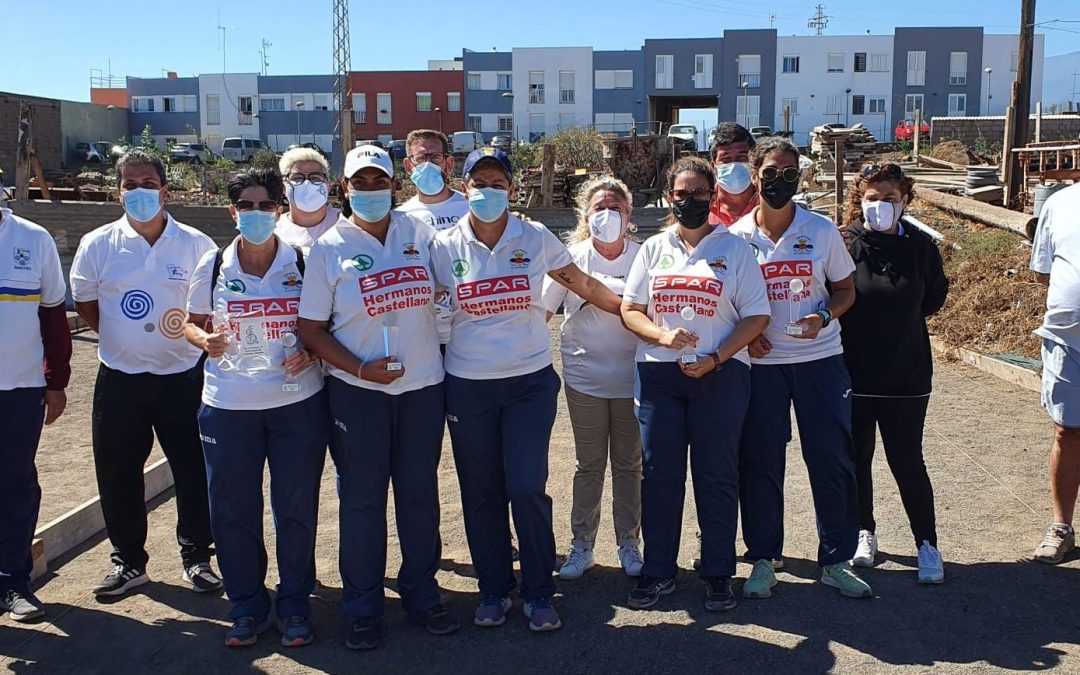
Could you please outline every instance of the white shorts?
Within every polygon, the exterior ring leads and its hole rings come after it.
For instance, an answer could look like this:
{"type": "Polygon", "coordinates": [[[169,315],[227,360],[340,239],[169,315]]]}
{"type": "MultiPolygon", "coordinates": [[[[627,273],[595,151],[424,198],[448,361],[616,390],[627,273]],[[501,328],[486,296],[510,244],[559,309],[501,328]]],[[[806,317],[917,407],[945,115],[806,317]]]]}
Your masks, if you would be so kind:
{"type": "Polygon", "coordinates": [[[1043,365],[1041,398],[1043,406],[1056,424],[1068,428],[1080,428],[1080,352],[1069,348],[1051,340],[1043,339],[1042,358],[1043,365]]]}

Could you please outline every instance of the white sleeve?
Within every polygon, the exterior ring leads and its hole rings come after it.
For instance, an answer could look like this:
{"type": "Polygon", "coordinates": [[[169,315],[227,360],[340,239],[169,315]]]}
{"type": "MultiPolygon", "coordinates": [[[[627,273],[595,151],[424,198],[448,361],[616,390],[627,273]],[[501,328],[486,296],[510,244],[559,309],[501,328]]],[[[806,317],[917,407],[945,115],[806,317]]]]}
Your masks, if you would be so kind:
{"type": "Polygon", "coordinates": [[[550,313],[555,313],[563,303],[569,291],[565,286],[556,282],[549,276],[545,274],[543,281],[541,299],[543,305],[550,313]]]}
{"type": "Polygon", "coordinates": [[[1049,200],[1045,205],[1040,215],[1034,239],[1029,268],[1040,274],[1050,274],[1054,256],[1054,250],[1051,232],[1051,222],[1053,210],[1053,200],[1049,200]]]}
{"type": "Polygon", "coordinates": [[[97,259],[100,239],[95,237],[89,239],[90,235],[85,235],[80,243],[73,260],[70,272],[70,279],[73,297],[76,302],[86,302],[98,300],[99,269],[99,263],[97,259]]]}
{"type": "Polygon", "coordinates": [[[41,271],[41,306],[52,307],[59,305],[65,301],[67,288],[62,269],[60,260],[55,242],[51,236],[43,236],[40,249],[41,271]]]}
{"type": "Polygon", "coordinates": [[[334,305],[336,278],[331,278],[331,274],[337,271],[337,265],[330,265],[330,260],[336,257],[332,248],[318,240],[313,246],[307,259],[299,311],[299,317],[316,321],[328,321],[331,317],[334,305]]]}
{"type": "Polygon", "coordinates": [[[839,230],[834,226],[827,229],[827,250],[824,265],[825,276],[831,282],[841,281],[852,275],[856,268],[854,262],[839,230]]]}
{"type": "Polygon", "coordinates": [[[771,316],[771,306],[768,299],[766,284],[757,260],[749,245],[743,240],[739,240],[739,249],[736,257],[736,287],[732,299],[733,304],[741,319],[753,316],[771,316]]]}
{"type": "Polygon", "coordinates": [[[566,245],[555,235],[549,230],[542,226],[542,240],[544,265],[543,270],[545,274],[566,267],[574,262],[566,245]]]}
{"type": "Polygon", "coordinates": [[[192,274],[187,297],[186,308],[189,315],[209,315],[213,313],[213,296],[212,279],[214,262],[217,256],[217,249],[212,249],[203,255],[192,274]]]}
{"type": "Polygon", "coordinates": [[[648,273],[651,263],[651,247],[646,245],[641,247],[634,260],[627,276],[623,299],[633,304],[648,305],[650,300],[649,277],[648,273]]]}

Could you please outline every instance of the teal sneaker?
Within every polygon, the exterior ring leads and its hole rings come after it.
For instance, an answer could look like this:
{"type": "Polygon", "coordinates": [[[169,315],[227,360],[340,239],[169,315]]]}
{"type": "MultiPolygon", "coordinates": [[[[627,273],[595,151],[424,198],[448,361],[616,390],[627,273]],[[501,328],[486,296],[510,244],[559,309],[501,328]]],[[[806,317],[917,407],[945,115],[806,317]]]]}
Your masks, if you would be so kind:
{"type": "Polygon", "coordinates": [[[771,589],[777,584],[773,562],[769,560],[758,560],[754,562],[752,572],[742,587],[742,593],[745,598],[752,599],[762,599],[770,597],[772,593],[771,589]]]}
{"type": "Polygon", "coordinates": [[[873,593],[870,586],[853,572],[848,561],[825,566],[822,571],[821,581],[828,586],[839,589],[843,596],[855,598],[872,597],[873,593]]]}

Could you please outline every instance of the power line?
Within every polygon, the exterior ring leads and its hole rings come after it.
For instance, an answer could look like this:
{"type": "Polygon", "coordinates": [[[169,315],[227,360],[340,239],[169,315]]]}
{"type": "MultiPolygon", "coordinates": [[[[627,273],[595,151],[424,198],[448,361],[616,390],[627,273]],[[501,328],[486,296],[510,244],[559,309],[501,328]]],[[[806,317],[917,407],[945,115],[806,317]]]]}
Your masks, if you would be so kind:
{"type": "Polygon", "coordinates": [[[833,18],[824,14],[825,6],[820,4],[818,4],[815,9],[816,9],[815,15],[810,18],[807,24],[808,28],[814,28],[817,36],[821,36],[828,24],[828,19],[833,18]]]}

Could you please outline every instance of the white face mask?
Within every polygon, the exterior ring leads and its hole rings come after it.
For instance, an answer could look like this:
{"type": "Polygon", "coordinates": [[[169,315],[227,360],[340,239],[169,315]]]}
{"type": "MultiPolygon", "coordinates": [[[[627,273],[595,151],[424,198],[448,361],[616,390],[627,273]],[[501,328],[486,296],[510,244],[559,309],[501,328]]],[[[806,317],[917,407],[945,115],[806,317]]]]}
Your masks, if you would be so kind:
{"type": "Polygon", "coordinates": [[[613,243],[619,240],[623,235],[623,225],[621,213],[615,210],[605,209],[591,214],[588,219],[589,231],[593,238],[603,243],[613,243]]]}
{"type": "Polygon", "coordinates": [[[297,187],[287,182],[286,186],[289,203],[302,211],[311,213],[319,211],[327,203],[329,187],[328,183],[314,183],[306,180],[297,187]]]}
{"type": "Polygon", "coordinates": [[[903,204],[880,201],[862,201],[862,207],[865,225],[872,231],[882,232],[890,230],[898,223],[903,211],[903,204]]]}

